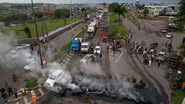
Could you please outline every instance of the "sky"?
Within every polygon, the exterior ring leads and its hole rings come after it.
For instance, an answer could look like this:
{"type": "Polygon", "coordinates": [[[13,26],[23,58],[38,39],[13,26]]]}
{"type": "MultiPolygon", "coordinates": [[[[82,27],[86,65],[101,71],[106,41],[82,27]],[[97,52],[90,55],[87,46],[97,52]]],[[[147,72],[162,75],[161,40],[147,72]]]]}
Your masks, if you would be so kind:
{"type": "MultiPolygon", "coordinates": [[[[72,3],[95,3],[110,2],[108,3],[113,2],[124,2],[129,3],[137,1],[135,0],[33,0],[35,2],[50,3],[55,3],[60,4],[58,3],[67,4],[71,2],[69,1],[72,1],[72,3]]],[[[161,3],[172,4],[176,3],[178,3],[176,2],[180,0],[140,0],[140,2],[151,3],[161,3]]],[[[4,2],[13,3],[29,3],[31,0],[0,0],[0,3],[4,2]]]]}

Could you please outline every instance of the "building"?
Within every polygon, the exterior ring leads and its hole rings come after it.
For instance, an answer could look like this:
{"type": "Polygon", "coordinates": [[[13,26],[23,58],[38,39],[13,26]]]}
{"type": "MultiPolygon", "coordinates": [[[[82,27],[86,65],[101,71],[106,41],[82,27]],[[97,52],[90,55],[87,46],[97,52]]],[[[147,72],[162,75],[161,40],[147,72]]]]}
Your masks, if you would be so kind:
{"type": "Polygon", "coordinates": [[[177,5],[148,5],[150,6],[146,6],[144,7],[149,9],[150,16],[151,15],[152,16],[167,15],[177,15],[177,5]]]}

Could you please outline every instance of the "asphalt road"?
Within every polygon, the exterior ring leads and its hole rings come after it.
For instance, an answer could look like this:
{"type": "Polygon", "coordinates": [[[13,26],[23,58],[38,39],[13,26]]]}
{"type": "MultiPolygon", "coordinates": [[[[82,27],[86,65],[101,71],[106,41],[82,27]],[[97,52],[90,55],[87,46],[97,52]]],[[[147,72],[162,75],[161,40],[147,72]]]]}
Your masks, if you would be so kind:
{"type": "MultiPolygon", "coordinates": [[[[142,64],[142,60],[143,60],[140,56],[136,56],[134,62],[141,68],[139,68],[141,71],[147,78],[146,82],[148,83],[151,88],[156,89],[154,90],[157,95],[156,98],[156,100],[159,99],[158,101],[167,104],[170,102],[171,92],[170,88],[169,83],[164,77],[165,71],[165,69],[167,69],[166,65],[163,65],[159,68],[158,68],[156,63],[154,63],[151,67],[147,66],[145,66],[142,64]]],[[[151,21],[147,20],[141,20],[141,24],[146,28],[143,30],[138,31],[136,28],[132,28],[135,26],[133,24],[128,21],[124,21],[124,24],[130,29],[133,34],[133,41],[138,42],[140,42],[144,40],[146,43],[146,47],[149,48],[150,44],[153,42],[157,41],[159,45],[157,52],[159,52],[164,46],[165,42],[169,42],[170,40],[166,38],[162,35],[160,34],[161,28],[167,26],[164,24],[167,24],[166,21],[162,20],[155,20],[151,21]]]]}

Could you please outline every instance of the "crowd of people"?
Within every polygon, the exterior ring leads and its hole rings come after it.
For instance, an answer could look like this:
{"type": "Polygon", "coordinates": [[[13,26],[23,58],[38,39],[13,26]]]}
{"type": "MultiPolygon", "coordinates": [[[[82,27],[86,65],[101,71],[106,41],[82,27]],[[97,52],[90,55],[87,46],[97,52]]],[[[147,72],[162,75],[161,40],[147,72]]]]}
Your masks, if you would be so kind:
{"type": "MultiPolygon", "coordinates": [[[[1,87],[0,85],[1,89],[0,87],[0,92],[1,98],[5,101],[3,102],[7,102],[8,98],[12,96],[14,96],[16,99],[18,97],[17,90],[15,87],[16,86],[11,86],[10,82],[6,81],[4,81],[4,85],[3,83],[1,87]]],[[[17,81],[17,77],[16,74],[12,74],[12,78],[11,79],[14,85],[17,81]]]]}
{"type": "Polygon", "coordinates": [[[131,56],[131,58],[133,54],[137,55],[141,55],[142,56],[144,65],[148,65],[151,66],[153,62],[157,62],[158,67],[160,67],[161,63],[163,63],[165,59],[165,57],[166,52],[170,52],[172,50],[172,46],[171,42],[169,43],[167,42],[163,44],[165,44],[165,48],[164,46],[160,51],[158,47],[159,45],[157,41],[153,42],[149,45],[149,47],[147,46],[145,41],[137,42],[132,41],[132,34],[130,34],[129,38],[125,39],[124,39],[126,43],[127,43],[129,47],[128,46],[128,50],[131,56]],[[164,56],[160,56],[160,54],[163,54],[164,56]]]}

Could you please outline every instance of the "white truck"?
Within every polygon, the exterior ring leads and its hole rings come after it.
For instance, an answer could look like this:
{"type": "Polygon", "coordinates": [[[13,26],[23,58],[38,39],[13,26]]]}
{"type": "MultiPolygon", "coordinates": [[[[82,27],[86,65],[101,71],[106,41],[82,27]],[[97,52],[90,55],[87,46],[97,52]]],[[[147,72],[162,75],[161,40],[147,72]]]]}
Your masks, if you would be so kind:
{"type": "Polygon", "coordinates": [[[91,22],[88,26],[88,28],[87,32],[90,33],[95,33],[96,22],[91,22]]]}
{"type": "Polygon", "coordinates": [[[82,42],[81,45],[81,52],[87,52],[88,53],[90,49],[90,43],[88,42],[82,42]]]}

